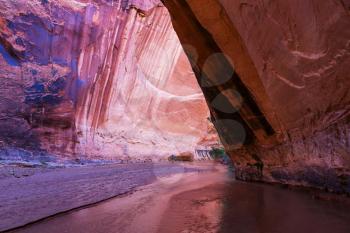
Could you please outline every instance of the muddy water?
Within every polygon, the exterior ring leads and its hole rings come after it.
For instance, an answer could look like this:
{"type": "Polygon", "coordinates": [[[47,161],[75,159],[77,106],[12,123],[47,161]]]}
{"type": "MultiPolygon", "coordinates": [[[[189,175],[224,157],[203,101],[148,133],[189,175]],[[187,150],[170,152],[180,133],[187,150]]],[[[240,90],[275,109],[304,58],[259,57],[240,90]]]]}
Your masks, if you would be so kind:
{"type": "Polygon", "coordinates": [[[302,192],[292,191],[266,185],[250,184],[231,181],[224,167],[215,165],[215,172],[180,174],[173,176],[159,179],[156,183],[141,188],[132,194],[110,200],[91,207],[68,213],[45,220],[12,232],[35,233],[122,233],[150,233],[154,232],[165,233],[204,233],[208,232],[259,233],[350,233],[350,207],[342,204],[312,199],[310,195],[302,192]]]}
{"type": "Polygon", "coordinates": [[[202,232],[245,233],[350,233],[350,207],[340,203],[313,199],[312,196],[300,191],[293,191],[266,185],[231,182],[232,183],[210,185],[203,188],[182,193],[173,197],[170,202],[167,210],[164,215],[161,226],[158,232],[179,232],[183,233],[202,232]]]}

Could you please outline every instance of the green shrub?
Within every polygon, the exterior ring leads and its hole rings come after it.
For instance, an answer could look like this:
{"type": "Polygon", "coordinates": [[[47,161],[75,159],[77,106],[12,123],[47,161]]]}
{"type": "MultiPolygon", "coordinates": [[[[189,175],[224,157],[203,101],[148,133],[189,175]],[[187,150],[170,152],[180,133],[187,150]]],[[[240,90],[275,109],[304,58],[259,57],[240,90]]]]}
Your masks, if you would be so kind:
{"type": "Polygon", "coordinates": [[[226,156],[227,158],[227,156],[224,149],[222,148],[211,148],[213,149],[209,152],[212,158],[215,159],[224,159],[226,156]]]}

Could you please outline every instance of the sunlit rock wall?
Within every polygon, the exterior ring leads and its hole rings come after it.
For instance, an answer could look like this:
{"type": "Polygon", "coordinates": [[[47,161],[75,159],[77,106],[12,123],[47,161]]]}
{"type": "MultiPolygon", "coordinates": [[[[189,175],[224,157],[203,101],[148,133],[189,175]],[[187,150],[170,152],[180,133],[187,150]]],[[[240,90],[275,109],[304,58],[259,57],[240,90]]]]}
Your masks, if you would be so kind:
{"type": "Polygon", "coordinates": [[[2,158],[23,157],[28,160],[38,156],[44,159],[47,154],[70,159],[94,158],[113,159],[159,159],[183,151],[193,150],[201,139],[207,135],[207,123],[208,111],[187,59],[183,52],[172,26],[167,12],[158,1],[134,1],[100,0],[96,1],[48,0],[0,0],[0,143],[2,151],[2,158]]]}

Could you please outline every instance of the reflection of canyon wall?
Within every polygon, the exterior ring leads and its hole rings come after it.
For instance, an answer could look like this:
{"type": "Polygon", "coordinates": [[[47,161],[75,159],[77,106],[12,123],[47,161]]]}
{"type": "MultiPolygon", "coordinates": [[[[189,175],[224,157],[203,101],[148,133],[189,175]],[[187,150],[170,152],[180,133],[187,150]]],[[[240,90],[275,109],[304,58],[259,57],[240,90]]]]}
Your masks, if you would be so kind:
{"type": "Polygon", "coordinates": [[[238,178],[248,180],[259,180],[316,186],[342,192],[350,192],[350,130],[349,126],[350,108],[350,78],[349,74],[350,58],[350,2],[346,0],[279,0],[275,1],[261,0],[207,0],[205,5],[196,0],[163,0],[173,18],[173,24],[182,44],[192,44],[194,49],[187,51],[191,58],[195,53],[199,57],[191,61],[199,81],[214,84],[210,86],[204,84],[202,88],[208,100],[215,123],[226,147],[236,165],[238,178]],[[224,52],[229,58],[210,62],[211,66],[206,66],[206,62],[212,54],[224,52]],[[216,80],[234,68],[237,73],[220,83],[216,80]],[[214,100],[218,96],[227,103],[225,108],[218,108],[214,100]],[[239,145],[245,137],[244,146],[239,145]],[[239,99],[234,92],[240,92],[239,99]],[[239,112],[232,111],[238,108],[239,112]]]}
{"type": "MultiPolygon", "coordinates": [[[[133,157],[137,156],[141,159],[175,153],[179,151],[193,150],[200,138],[206,135],[208,111],[189,64],[183,53],[165,8],[158,6],[158,1],[84,1],[58,0],[52,1],[0,0],[0,7],[0,111],[1,117],[0,140],[2,148],[23,148],[22,152],[38,150],[70,157],[79,156],[116,158],[133,157]]],[[[6,153],[15,153],[13,149],[7,149],[6,153]]]]}

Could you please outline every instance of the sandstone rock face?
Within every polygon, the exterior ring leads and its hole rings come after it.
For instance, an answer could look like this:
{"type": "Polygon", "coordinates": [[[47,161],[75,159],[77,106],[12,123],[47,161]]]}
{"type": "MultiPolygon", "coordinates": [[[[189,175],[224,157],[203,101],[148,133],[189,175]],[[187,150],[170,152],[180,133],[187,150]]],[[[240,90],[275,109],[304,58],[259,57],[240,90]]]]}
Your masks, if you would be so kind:
{"type": "Polygon", "coordinates": [[[342,1],[279,1],[278,5],[267,1],[259,1],[245,5],[238,1],[234,3],[224,0],[220,1],[242,37],[256,67],[280,121],[286,137],[284,144],[268,149],[261,149],[259,156],[266,167],[266,179],[281,181],[303,182],[320,187],[325,186],[333,190],[350,192],[350,145],[350,127],[349,123],[350,111],[350,95],[349,91],[350,83],[349,69],[350,61],[350,24],[349,5],[342,1]],[[250,19],[252,15],[256,15],[254,19],[250,19]]]}
{"type": "Polygon", "coordinates": [[[48,153],[66,159],[87,158],[122,159],[159,159],[174,153],[193,150],[201,139],[207,135],[207,124],[208,110],[191,68],[174,31],[168,13],[158,0],[141,1],[85,0],[0,0],[0,7],[0,140],[3,158],[18,156],[29,160],[37,156],[44,159],[48,153]]]}
{"type": "Polygon", "coordinates": [[[237,177],[244,180],[259,180],[311,186],[350,193],[350,141],[349,134],[350,102],[349,85],[350,16],[348,0],[302,0],[255,1],[207,0],[205,4],[197,0],[162,0],[172,16],[172,22],[193,69],[191,69],[173,29],[167,11],[158,0],[131,0],[127,1],[107,0],[0,0],[0,142],[2,158],[17,156],[29,160],[39,156],[45,163],[48,153],[60,158],[149,159],[164,158],[173,153],[191,151],[200,143],[207,145],[216,138],[208,124],[206,102],[209,106],[211,119],[219,133],[221,139],[236,165],[237,177]],[[204,94],[205,101],[193,77],[194,73],[204,94]]]}
{"type": "Polygon", "coordinates": [[[195,0],[163,0],[172,15],[174,27],[182,43],[186,46],[192,46],[187,52],[210,107],[212,116],[221,137],[236,166],[238,178],[245,180],[260,180],[318,187],[339,192],[350,192],[350,129],[349,125],[350,113],[349,74],[350,56],[350,28],[349,1],[315,1],[311,0],[303,1],[286,0],[274,1],[263,0],[255,1],[208,0],[205,5],[195,0]],[[216,98],[220,98],[227,106],[217,107],[216,98]],[[222,58],[211,61],[212,54],[223,54],[222,58]],[[228,78],[219,80],[226,74],[228,78]]]}

